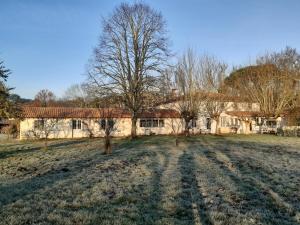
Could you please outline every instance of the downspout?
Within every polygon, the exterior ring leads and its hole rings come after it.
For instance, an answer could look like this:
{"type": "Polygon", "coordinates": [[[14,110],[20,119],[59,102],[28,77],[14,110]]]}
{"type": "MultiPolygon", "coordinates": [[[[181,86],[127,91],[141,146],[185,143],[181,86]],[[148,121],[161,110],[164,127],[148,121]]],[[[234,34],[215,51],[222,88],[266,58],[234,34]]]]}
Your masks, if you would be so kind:
{"type": "Polygon", "coordinates": [[[71,127],[72,133],[70,134],[72,134],[71,138],[73,139],[73,118],[71,118],[71,127]]]}

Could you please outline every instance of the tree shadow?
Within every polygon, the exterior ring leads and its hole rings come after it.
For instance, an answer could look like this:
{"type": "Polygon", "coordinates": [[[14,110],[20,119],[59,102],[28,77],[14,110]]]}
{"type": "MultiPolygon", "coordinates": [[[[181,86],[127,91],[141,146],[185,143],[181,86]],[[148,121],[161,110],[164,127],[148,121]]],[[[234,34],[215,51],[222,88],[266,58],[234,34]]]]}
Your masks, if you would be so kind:
{"type": "Polygon", "coordinates": [[[254,141],[236,140],[230,140],[225,137],[221,136],[220,135],[218,142],[220,144],[224,143],[223,144],[241,147],[247,150],[254,151],[259,151],[264,153],[271,154],[275,156],[279,156],[286,155],[290,157],[297,158],[300,160],[300,152],[296,151],[297,150],[293,151],[289,150],[291,147],[290,145],[282,143],[278,144],[274,144],[272,143],[268,144],[254,141]]]}
{"type": "Polygon", "coordinates": [[[267,162],[269,157],[277,160],[284,159],[294,160],[294,164],[298,160],[299,154],[295,150],[294,152],[290,150],[288,145],[275,145],[260,143],[240,141],[236,142],[223,140],[225,144],[238,149],[234,152],[230,148],[220,145],[220,143],[207,143],[207,146],[211,145],[211,148],[222,149],[220,151],[230,159],[232,165],[237,168],[239,173],[244,177],[249,177],[259,185],[259,184],[273,193],[275,190],[276,199],[281,198],[280,202],[284,202],[285,205],[290,205],[288,210],[291,211],[299,210],[300,208],[299,204],[300,196],[297,189],[294,184],[300,181],[296,178],[300,177],[300,171],[293,167],[289,167],[283,164],[277,164],[273,161],[267,162]],[[253,155],[247,154],[235,154],[235,152],[241,152],[244,151],[249,151],[249,153],[253,153],[253,155]],[[259,151],[263,153],[263,156],[254,154],[259,151]],[[268,158],[258,158],[264,156],[268,158]]]}
{"type": "Polygon", "coordinates": [[[41,149],[41,147],[32,147],[34,148],[21,149],[17,149],[10,151],[6,150],[4,151],[0,151],[0,160],[3,159],[4,159],[14,156],[21,154],[30,153],[41,149]]]}
{"type": "Polygon", "coordinates": [[[27,179],[17,183],[13,183],[8,185],[0,185],[0,206],[4,206],[24,197],[29,194],[33,194],[37,191],[46,187],[48,188],[55,184],[55,183],[73,176],[83,170],[90,166],[89,161],[81,159],[82,160],[75,160],[71,162],[66,164],[62,167],[57,168],[53,169],[53,168],[41,174],[39,173],[35,174],[32,178],[27,179]],[[71,170],[72,165],[80,165],[80,168],[76,168],[74,171],[74,166],[71,170]]]}
{"type": "MultiPolygon", "coordinates": [[[[168,152],[168,148],[163,151],[156,152],[155,158],[154,156],[151,162],[148,167],[152,172],[152,176],[149,183],[150,189],[149,196],[138,203],[137,207],[139,212],[139,220],[143,224],[157,224],[165,215],[161,202],[163,194],[162,181],[162,177],[165,171],[169,164],[170,160],[169,161],[170,156],[168,152]],[[159,164],[158,153],[163,157],[163,162],[159,164]]],[[[146,191],[143,187],[141,191],[142,192],[146,191]]]]}
{"type": "MultiPolygon", "coordinates": [[[[92,153],[82,157],[81,159],[67,161],[67,162],[60,165],[57,168],[49,167],[49,169],[43,173],[38,170],[34,171],[31,175],[33,177],[21,181],[16,183],[6,184],[0,184],[0,206],[4,206],[8,204],[12,203],[19,199],[24,199],[28,195],[33,194],[39,190],[46,188],[50,188],[57,182],[71,178],[85,170],[91,167],[101,164],[102,162],[116,158],[119,160],[123,160],[125,165],[132,163],[136,163],[143,157],[151,155],[150,153],[138,151],[131,153],[131,158],[127,158],[128,152],[123,150],[117,151],[111,155],[102,155],[101,151],[92,150],[94,151],[92,153]]],[[[105,172],[109,170],[119,169],[121,168],[113,168],[114,166],[105,169],[101,172],[105,172]]],[[[71,145],[71,142],[67,143],[71,145]]],[[[75,143],[79,143],[78,141],[75,143]]]]}
{"type": "MultiPolygon", "coordinates": [[[[22,154],[31,153],[37,150],[42,150],[40,149],[44,148],[44,145],[36,147],[31,147],[24,149],[14,149],[10,151],[10,150],[0,151],[0,160],[15,156],[22,154]]],[[[86,142],[86,140],[82,140],[78,139],[79,140],[64,140],[58,143],[49,143],[48,148],[50,150],[54,148],[66,147],[72,145],[80,144],[86,142]]],[[[9,147],[12,148],[12,146],[9,147]]]]}
{"type": "MultiPolygon", "coordinates": [[[[252,176],[248,177],[240,170],[236,173],[232,171],[226,163],[217,158],[216,152],[220,150],[214,149],[213,150],[213,146],[205,145],[201,144],[203,149],[207,149],[203,153],[212,163],[216,165],[222,170],[224,174],[230,178],[234,185],[237,190],[237,195],[239,195],[238,203],[240,211],[245,214],[252,212],[259,214],[260,223],[265,224],[279,224],[284,221],[285,223],[292,224],[297,224],[297,221],[289,215],[289,212],[284,208],[278,206],[270,194],[260,186],[252,176]],[[238,176],[238,174],[243,174],[246,176],[238,176]]],[[[231,161],[229,164],[235,166],[235,168],[239,169],[239,167],[231,161]]],[[[225,151],[221,152],[225,154],[229,152],[225,151]]],[[[226,155],[231,159],[230,155],[226,155]]]]}
{"type": "Polygon", "coordinates": [[[209,214],[208,209],[205,204],[204,199],[199,189],[195,171],[196,171],[196,166],[194,161],[194,157],[192,152],[187,152],[186,149],[180,157],[178,162],[179,164],[181,175],[181,189],[182,191],[178,197],[179,205],[179,209],[177,213],[177,218],[190,221],[189,225],[190,224],[196,224],[195,217],[199,217],[201,224],[208,225],[212,224],[209,214]],[[194,215],[195,209],[198,215],[194,215]]]}
{"type": "Polygon", "coordinates": [[[87,140],[85,139],[78,139],[74,140],[70,140],[64,141],[58,143],[50,144],[49,145],[50,148],[55,148],[66,147],[72,145],[81,144],[87,142],[87,140]]]}

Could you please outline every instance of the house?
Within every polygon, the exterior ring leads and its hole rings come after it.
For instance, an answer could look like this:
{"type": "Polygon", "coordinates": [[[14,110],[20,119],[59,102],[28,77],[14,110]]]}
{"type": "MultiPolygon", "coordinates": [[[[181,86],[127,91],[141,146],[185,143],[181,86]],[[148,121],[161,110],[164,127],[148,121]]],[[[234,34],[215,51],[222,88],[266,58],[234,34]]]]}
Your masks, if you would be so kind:
{"type": "MultiPolygon", "coordinates": [[[[248,102],[244,99],[234,96],[226,96],[222,94],[216,93],[206,93],[207,96],[203,97],[209,97],[209,101],[212,101],[216,103],[223,104],[223,109],[219,116],[219,120],[217,121],[211,118],[209,114],[206,111],[205,104],[200,105],[200,109],[197,118],[192,121],[190,125],[192,133],[224,133],[222,134],[231,133],[236,133],[245,134],[256,133],[255,126],[259,124],[256,123],[256,118],[261,116],[259,104],[257,103],[248,102]]],[[[158,108],[163,109],[174,109],[180,111],[181,106],[183,101],[181,96],[173,97],[158,105],[158,108]]]]}
{"type": "MultiPolygon", "coordinates": [[[[23,107],[23,118],[20,122],[20,139],[41,138],[47,137],[48,138],[71,138],[94,137],[100,137],[104,136],[105,123],[109,123],[114,124],[111,136],[129,136],[131,132],[131,116],[129,112],[123,109],[116,109],[81,108],[61,107],[23,107]]],[[[159,109],[152,111],[146,111],[138,115],[137,128],[137,135],[160,134],[170,134],[174,132],[175,126],[179,125],[181,120],[179,113],[177,111],[168,109],[159,109]]]]}
{"type": "MultiPolygon", "coordinates": [[[[131,115],[128,111],[118,108],[107,109],[91,108],[51,107],[23,107],[23,120],[20,121],[20,139],[39,138],[71,138],[94,137],[103,137],[106,124],[113,125],[112,136],[129,136],[131,133],[131,115]]],[[[291,112],[287,112],[279,117],[265,117],[260,111],[258,103],[250,103],[236,97],[219,98],[217,93],[213,101],[222,101],[226,106],[219,116],[217,121],[211,118],[206,112],[203,105],[199,114],[189,125],[191,133],[197,134],[202,133],[237,133],[241,134],[262,133],[276,133],[280,129],[295,129],[298,131],[300,124],[300,109],[296,109],[291,112]]],[[[166,134],[176,134],[184,132],[185,125],[178,109],[181,99],[173,98],[158,104],[155,109],[142,112],[138,115],[137,126],[137,135],[166,134]]]]}

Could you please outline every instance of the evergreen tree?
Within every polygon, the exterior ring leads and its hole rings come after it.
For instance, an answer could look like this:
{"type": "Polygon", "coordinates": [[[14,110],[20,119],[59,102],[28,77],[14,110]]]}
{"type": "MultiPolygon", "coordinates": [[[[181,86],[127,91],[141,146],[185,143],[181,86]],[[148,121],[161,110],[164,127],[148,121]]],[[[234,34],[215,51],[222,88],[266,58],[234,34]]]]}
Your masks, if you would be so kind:
{"type": "Polygon", "coordinates": [[[10,70],[5,67],[3,61],[0,61],[0,118],[9,118],[16,117],[20,116],[21,112],[19,105],[11,99],[10,98],[10,91],[13,89],[8,87],[7,88],[6,82],[8,77],[10,73],[10,70]]]}

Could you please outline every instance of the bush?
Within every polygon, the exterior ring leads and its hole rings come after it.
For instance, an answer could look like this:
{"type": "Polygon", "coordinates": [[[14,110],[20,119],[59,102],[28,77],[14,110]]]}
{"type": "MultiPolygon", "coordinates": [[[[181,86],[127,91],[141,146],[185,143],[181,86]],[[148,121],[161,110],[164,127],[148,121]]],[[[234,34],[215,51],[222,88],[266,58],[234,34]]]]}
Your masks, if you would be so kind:
{"type": "Polygon", "coordinates": [[[277,131],[277,135],[280,136],[295,137],[300,137],[300,127],[288,127],[284,128],[278,128],[277,131]]]}
{"type": "Polygon", "coordinates": [[[18,127],[16,123],[10,123],[9,125],[2,128],[3,133],[4,133],[9,136],[13,136],[11,137],[16,138],[18,134],[18,127]]]}
{"type": "Polygon", "coordinates": [[[284,136],[284,130],[281,128],[277,128],[277,135],[280,136],[284,136]]]}

